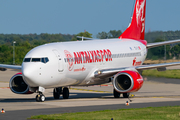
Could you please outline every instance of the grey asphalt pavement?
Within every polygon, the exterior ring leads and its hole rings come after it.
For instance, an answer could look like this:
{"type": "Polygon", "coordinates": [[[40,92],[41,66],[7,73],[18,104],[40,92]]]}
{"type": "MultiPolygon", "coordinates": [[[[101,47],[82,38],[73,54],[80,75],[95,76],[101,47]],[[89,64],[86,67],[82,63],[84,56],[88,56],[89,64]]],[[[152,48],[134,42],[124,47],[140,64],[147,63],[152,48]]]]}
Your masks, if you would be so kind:
{"type": "Polygon", "coordinates": [[[173,106],[180,105],[180,80],[176,79],[158,78],[154,78],[150,77],[146,78],[143,86],[138,92],[132,93],[134,97],[130,98],[132,101],[129,106],[125,106],[125,102],[130,100],[126,98],[113,98],[112,92],[113,88],[112,84],[110,83],[105,86],[78,87],[73,87],[70,90],[70,99],[62,99],[62,95],[60,99],[56,100],[53,99],[53,89],[47,89],[44,94],[46,97],[46,101],[41,103],[42,102],[36,102],[35,99],[36,94],[26,95],[20,95],[12,93],[8,87],[8,82],[11,77],[18,72],[12,71],[7,71],[5,72],[0,72],[0,109],[3,108],[6,110],[5,114],[0,113],[0,120],[9,120],[14,119],[23,120],[33,115],[46,114],[62,113],[71,112],[77,112],[90,111],[110,109],[119,109],[126,108],[124,109],[133,108],[151,107],[162,106],[173,106]]]}

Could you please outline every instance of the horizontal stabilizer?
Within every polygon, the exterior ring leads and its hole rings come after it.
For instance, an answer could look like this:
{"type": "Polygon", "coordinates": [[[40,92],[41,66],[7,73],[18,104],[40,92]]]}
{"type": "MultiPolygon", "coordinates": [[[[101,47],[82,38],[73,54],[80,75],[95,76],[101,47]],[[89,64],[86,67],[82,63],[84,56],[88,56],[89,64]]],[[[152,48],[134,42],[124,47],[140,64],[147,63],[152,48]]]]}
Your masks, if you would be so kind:
{"type": "Polygon", "coordinates": [[[148,50],[150,48],[156,47],[164,45],[172,44],[180,42],[180,39],[176,40],[172,40],[163,42],[149,43],[147,45],[148,50]]]}

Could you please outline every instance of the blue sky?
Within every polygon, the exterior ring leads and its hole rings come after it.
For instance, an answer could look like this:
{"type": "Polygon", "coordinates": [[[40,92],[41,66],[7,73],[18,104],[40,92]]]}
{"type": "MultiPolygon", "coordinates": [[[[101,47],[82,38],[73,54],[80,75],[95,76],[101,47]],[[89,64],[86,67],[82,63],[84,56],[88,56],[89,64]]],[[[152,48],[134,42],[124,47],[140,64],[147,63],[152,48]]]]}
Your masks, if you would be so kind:
{"type": "MultiPolygon", "coordinates": [[[[108,32],[111,30],[120,30],[124,31],[128,26],[134,5],[135,0],[0,0],[0,33],[9,34],[13,33],[16,34],[21,34],[38,33],[36,34],[45,33],[49,33],[76,34],[85,30],[93,34],[94,38],[98,33],[103,31],[108,32]]],[[[180,4],[180,0],[147,0],[146,11],[146,32],[150,30],[152,31],[163,30],[161,31],[176,30],[180,30],[180,10],[179,6],[180,4]]]]}

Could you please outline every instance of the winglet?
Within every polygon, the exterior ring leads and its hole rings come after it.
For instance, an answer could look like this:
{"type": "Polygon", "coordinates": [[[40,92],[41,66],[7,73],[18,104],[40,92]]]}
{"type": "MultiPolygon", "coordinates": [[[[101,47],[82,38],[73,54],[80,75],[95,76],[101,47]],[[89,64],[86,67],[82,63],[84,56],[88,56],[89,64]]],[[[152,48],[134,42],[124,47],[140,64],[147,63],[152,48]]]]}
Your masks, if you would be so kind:
{"type": "Polygon", "coordinates": [[[132,20],[129,26],[122,34],[119,38],[119,39],[124,38],[139,40],[144,40],[145,28],[145,20],[146,4],[146,0],[136,0],[136,2],[133,15],[132,20]]]}

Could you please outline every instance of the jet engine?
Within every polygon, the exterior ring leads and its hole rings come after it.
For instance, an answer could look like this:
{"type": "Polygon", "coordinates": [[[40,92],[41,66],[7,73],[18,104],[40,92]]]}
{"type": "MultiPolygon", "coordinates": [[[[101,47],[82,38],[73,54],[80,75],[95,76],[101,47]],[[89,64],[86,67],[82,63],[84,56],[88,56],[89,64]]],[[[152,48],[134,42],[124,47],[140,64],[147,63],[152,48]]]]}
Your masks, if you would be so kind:
{"type": "Polygon", "coordinates": [[[115,90],[120,93],[124,93],[135,92],[137,91],[142,87],[143,83],[143,79],[142,77],[138,72],[134,71],[130,71],[126,70],[128,71],[123,71],[116,74],[113,80],[113,85],[115,90]]]}
{"type": "Polygon", "coordinates": [[[29,89],[29,87],[25,82],[22,76],[22,73],[18,73],[16,74],[10,79],[9,86],[12,92],[13,92],[17,94],[31,94],[35,92],[31,92],[29,89]]]}

